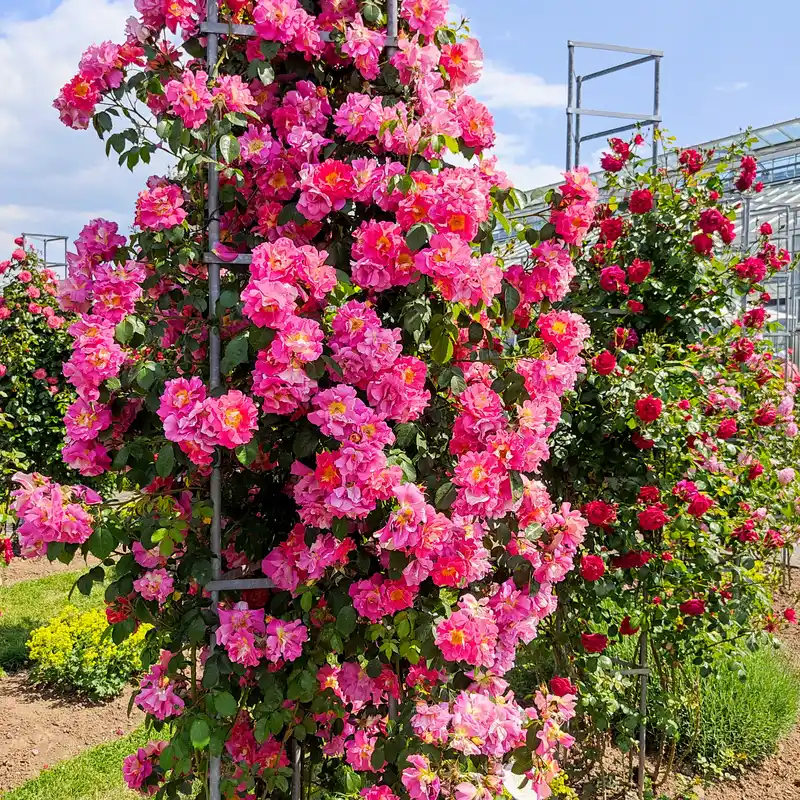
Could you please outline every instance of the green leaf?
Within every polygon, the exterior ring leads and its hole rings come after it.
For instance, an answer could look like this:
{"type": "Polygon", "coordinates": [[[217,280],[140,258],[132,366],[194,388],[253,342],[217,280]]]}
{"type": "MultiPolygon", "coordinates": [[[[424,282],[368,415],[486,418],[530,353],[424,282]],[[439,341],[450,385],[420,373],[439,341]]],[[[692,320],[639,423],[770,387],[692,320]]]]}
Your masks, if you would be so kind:
{"type": "Polygon", "coordinates": [[[197,719],[192,723],[190,731],[190,737],[194,748],[200,750],[205,748],[209,745],[210,739],[210,729],[208,724],[205,720],[197,719]]]}
{"type": "Polygon", "coordinates": [[[238,158],[240,153],[240,147],[238,139],[230,134],[226,134],[220,138],[218,148],[219,146],[219,151],[226,163],[230,164],[238,158]]]}
{"type": "Polygon", "coordinates": [[[309,426],[302,429],[294,439],[293,448],[294,455],[298,458],[307,458],[315,453],[319,440],[316,430],[309,426]]]}
{"type": "Polygon", "coordinates": [[[175,464],[175,456],[172,444],[168,442],[160,449],[156,463],[156,472],[159,477],[166,478],[171,474],[175,464]]]}
{"type": "Polygon", "coordinates": [[[446,482],[437,489],[435,497],[435,505],[438,510],[443,511],[448,510],[452,505],[456,498],[457,492],[457,487],[451,482],[446,482]]]}
{"type": "Polygon", "coordinates": [[[473,321],[469,325],[468,334],[470,343],[475,344],[479,343],[483,340],[485,332],[483,326],[478,322],[473,321]]]}
{"type": "Polygon", "coordinates": [[[233,695],[228,692],[221,692],[221,693],[214,695],[214,706],[218,714],[222,716],[229,717],[234,716],[238,711],[238,704],[234,698],[233,695]]]}
{"type": "Polygon", "coordinates": [[[336,620],[336,628],[344,637],[348,637],[355,631],[357,624],[357,614],[355,610],[352,606],[345,606],[339,613],[336,620]]]}
{"type": "Polygon", "coordinates": [[[372,767],[376,770],[380,770],[384,766],[385,762],[385,758],[384,751],[383,747],[376,747],[372,754],[371,759],[371,763],[372,767]]]}
{"type": "Polygon", "coordinates": [[[257,459],[259,452],[259,444],[257,439],[253,438],[246,445],[242,445],[236,448],[235,452],[238,460],[245,467],[249,466],[257,459]]]}
{"type": "Polygon", "coordinates": [[[229,342],[225,349],[225,354],[220,365],[223,374],[230,374],[236,366],[245,362],[248,357],[248,341],[247,336],[243,334],[238,336],[229,342]]]}
{"type": "Polygon", "coordinates": [[[406,242],[410,250],[415,251],[421,250],[429,244],[430,239],[436,232],[435,228],[429,223],[417,223],[411,227],[406,236],[406,242]]]}

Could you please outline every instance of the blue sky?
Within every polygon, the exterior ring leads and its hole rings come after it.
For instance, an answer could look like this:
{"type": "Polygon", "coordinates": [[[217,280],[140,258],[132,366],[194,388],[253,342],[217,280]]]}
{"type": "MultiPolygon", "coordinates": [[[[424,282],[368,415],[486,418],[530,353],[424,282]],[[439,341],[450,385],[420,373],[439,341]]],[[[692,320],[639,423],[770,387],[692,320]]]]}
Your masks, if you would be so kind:
{"type": "MultiPolygon", "coordinates": [[[[750,0],[671,0],[665,3],[613,4],[590,0],[567,0],[545,3],[534,0],[458,0],[458,9],[471,18],[473,31],[481,40],[486,58],[485,76],[475,91],[497,117],[499,159],[522,189],[553,181],[565,159],[566,39],[611,43],[663,50],[662,109],[666,127],[686,145],[732,134],[750,125],[760,126],[800,116],[796,85],[800,58],[795,40],[800,11],[793,0],[775,0],[764,15],[750,0]]],[[[58,89],[74,71],[83,48],[95,41],[120,38],[125,18],[133,12],[133,0],[0,0],[0,247],[0,253],[7,251],[11,240],[21,229],[75,235],[86,220],[99,214],[128,223],[136,192],[149,173],[130,174],[105,159],[102,145],[92,133],[76,133],[60,126],[50,104],[58,89]]],[[[640,68],[596,84],[586,95],[587,106],[636,112],[650,109],[652,68],[640,68]]],[[[616,63],[617,54],[581,52],[578,70],[584,73],[616,63]]],[[[586,159],[594,157],[599,144],[585,149],[586,159]]]]}

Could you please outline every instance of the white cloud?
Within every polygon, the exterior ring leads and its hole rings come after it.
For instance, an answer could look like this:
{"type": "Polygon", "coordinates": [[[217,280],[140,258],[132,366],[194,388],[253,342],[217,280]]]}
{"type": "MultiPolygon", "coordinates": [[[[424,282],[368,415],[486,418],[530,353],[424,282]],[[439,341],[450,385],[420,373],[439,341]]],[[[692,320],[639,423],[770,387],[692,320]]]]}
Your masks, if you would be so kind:
{"type": "Polygon", "coordinates": [[[515,134],[498,133],[497,141],[492,153],[498,157],[498,164],[501,169],[508,173],[510,179],[517,188],[527,191],[560,181],[562,177],[562,169],[556,166],[544,163],[531,156],[525,141],[522,136],[515,134]]]}
{"type": "Polygon", "coordinates": [[[71,131],[61,124],[52,103],[60,88],[76,71],[82,52],[92,43],[107,40],[122,41],[124,24],[132,9],[131,0],[64,0],[46,16],[24,20],[8,15],[0,16],[0,167],[3,177],[0,187],[0,259],[5,254],[11,241],[23,229],[74,237],[86,221],[101,214],[120,221],[124,227],[130,219],[133,200],[145,177],[142,172],[133,175],[105,157],[104,146],[92,131],[71,131]]]}
{"type": "Polygon", "coordinates": [[[472,92],[491,109],[506,109],[518,113],[534,108],[564,108],[566,103],[566,86],[562,84],[548,84],[542,77],[529,73],[512,71],[488,59],[484,64],[481,80],[472,88],[472,92]]]}
{"type": "Polygon", "coordinates": [[[743,81],[739,81],[728,84],[717,85],[714,91],[726,93],[734,93],[747,89],[750,83],[743,81]]]}

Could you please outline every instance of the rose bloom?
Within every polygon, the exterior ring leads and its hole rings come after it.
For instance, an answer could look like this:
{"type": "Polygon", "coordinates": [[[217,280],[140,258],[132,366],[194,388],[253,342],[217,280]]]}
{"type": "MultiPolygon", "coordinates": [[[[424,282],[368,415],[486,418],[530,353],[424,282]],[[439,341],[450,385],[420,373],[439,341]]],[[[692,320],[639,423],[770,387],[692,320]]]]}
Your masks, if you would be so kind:
{"type": "Polygon", "coordinates": [[[641,261],[640,259],[636,258],[628,268],[627,271],[629,282],[637,284],[641,283],[649,276],[652,266],[650,261],[641,261]]]}
{"type": "Polygon", "coordinates": [[[670,520],[664,509],[657,505],[652,505],[637,514],[640,527],[644,530],[652,531],[661,529],[670,520]]]}
{"type": "Polygon", "coordinates": [[[679,608],[680,612],[686,616],[701,616],[706,612],[705,603],[702,599],[694,598],[680,604],[679,608]]]}
{"type": "Polygon", "coordinates": [[[638,496],[638,501],[644,505],[648,505],[656,503],[660,500],[660,490],[655,486],[651,485],[641,486],[638,496]]]}
{"type": "Polygon", "coordinates": [[[714,504],[714,500],[706,495],[698,493],[692,499],[687,509],[689,514],[697,518],[702,517],[714,504]]]}
{"type": "Polygon", "coordinates": [[[760,463],[752,465],[748,472],[748,479],[752,481],[759,477],[764,471],[764,466],[760,463]]]}
{"type": "Polygon", "coordinates": [[[629,209],[632,214],[641,214],[649,212],[653,207],[653,196],[649,189],[637,189],[632,194],[629,203],[629,209]]]}
{"type": "Polygon", "coordinates": [[[568,678],[556,676],[550,680],[550,690],[552,694],[561,697],[568,695],[576,695],[578,690],[576,686],[574,686],[568,678]]]}
{"type": "Polygon", "coordinates": [[[617,361],[614,355],[609,350],[604,350],[596,356],[592,361],[593,368],[599,375],[606,376],[612,373],[617,368],[617,361]]]}
{"type": "Polygon", "coordinates": [[[589,554],[581,558],[580,567],[580,572],[582,577],[587,581],[592,582],[598,580],[604,575],[606,570],[604,561],[600,556],[589,554]]]}
{"type": "Polygon", "coordinates": [[[726,418],[721,421],[717,430],[717,437],[724,440],[730,438],[736,434],[738,428],[736,419],[730,418],[726,418]]]}
{"type": "Polygon", "coordinates": [[[643,437],[640,432],[637,431],[632,434],[631,439],[632,444],[639,450],[649,450],[653,448],[655,444],[654,440],[643,437]]]}
{"type": "Polygon", "coordinates": [[[795,609],[790,607],[783,612],[783,616],[786,621],[792,624],[797,625],[797,617],[795,609]]]}
{"type": "Polygon", "coordinates": [[[587,653],[601,653],[608,647],[608,639],[605,635],[597,633],[592,634],[584,633],[581,636],[581,642],[583,647],[587,653]]]}
{"type": "Polygon", "coordinates": [[[635,412],[638,418],[644,423],[652,422],[658,419],[661,415],[663,406],[662,401],[658,398],[649,395],[636,401],[635,406],[635,412]]]}
{"type": "Polygon", "coordinates": [[[633,627],[629,616],[625,616],[620,625],[619,631],[622,636],[632,636],[636,634],[640,629],[639,627],[633,627]]]}
{"type": "Polygon", "coordinates": [[[584,506],[584,513],[591,524],[604,527],[616,521],[616,507],[613,505],[601,500],[596,500],[588,503],[584,506]]]}
{"type": "Polygon", "coordinates": [[[631,313],[638,314],[642,313],[645,308],[644,304],[636,300],[631,299],[627,301],[627,306],[631,313]]]}

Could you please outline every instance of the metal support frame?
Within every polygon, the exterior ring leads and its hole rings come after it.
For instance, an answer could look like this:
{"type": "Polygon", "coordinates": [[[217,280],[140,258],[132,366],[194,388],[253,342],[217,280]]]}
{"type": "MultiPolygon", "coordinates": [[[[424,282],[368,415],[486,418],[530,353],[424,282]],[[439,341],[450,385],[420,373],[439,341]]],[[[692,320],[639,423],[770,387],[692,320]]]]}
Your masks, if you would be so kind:
{"type": "MultiPolygon", "coordinates": [[[[216,310],[220,294],[220,273],[223,266],[227,269],[247,266],[253,260],[250,254],[240,255],[232,262],[223,261],[215,253],[220,243],[219,175],[216,166],[216,142],[212,139],[209,144],[209,153],[207,209],[207,250],[202,259],[208,266],[209,385],[212,391],[220,386],[220,338],[216,310]]],[[[271,580],[242,578],[222,579],[222,492],[220,455],[217,451],[210,478],[210,497],[213,509],[210,536],[212,555],[212,580],[207,586],[211,594],[212,606],[216,612],[220,592],[273,587],[271,580]]],[[[249,25],[236,25],[219,21],[219,0],[206,0],[206,22],[201,25],[201,31],[207,37],[206,52],[208,74],[212,80],[216,75],[220,35],[255,37],[254,27],[249,25]]],[[[291,800],[302,800],[303,747],[296,739],[292,743],[291,758],[292,767],[291,800]]],[[[390,56],[396,51],[398,40],[399,0],[386,0],[387,16],[386,53],[390,56]]],[[[209,756],[208,795],[211,800],[221,800],[221,756],[209,756]]],[[[389,718],[397,718],[396,703],[390,703],[389,718]]],[[[214,633],[209,639],[209,650],[214,651],[216,643],[214,633]]],[[[325,33],[321,38],[329,40],[325,33]]]]}
{"type": "Polygon", "coordinates": [[[68,240],[67,236],[24,232],[22,234],[24,248],[31,244],[42,256],[44,267],[51,270],[62,272],[58,277],[66,278],[68,240]],[[58,256],[53,256],[53,249],[57,250],[58,256]],[[51,253],[48,254],[48,247],[51,253]]]}
{"type": "Polygon", "coordinates": [[[625,47],[616,45],[571,41],[567,42],[568,52],[568,82],[566,152],[566,166],[568,170],[580,165],[582,143],[635,129],[640,126],[652,127],[652,157],[655,164],[658,156],[658,131],[662,120],[660,108],[660,69],[663,51],[625,47]],[[583,88],[585,83],[628,69],[653,62],[653,112],[636,113],[619,111],[590,109],[583,106],[583,88]],[[640,57],[583,75],[576,74],[576,48],[583,49],[608,51],[640,57]],[[631,123],[587,134],[581,135],[581,120],[582,116],[587,116],[626,120],[632,120],[631,123]]]}

